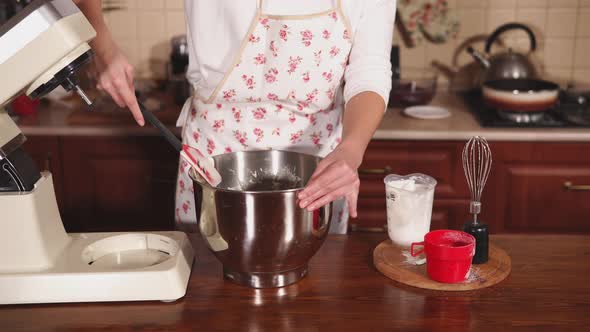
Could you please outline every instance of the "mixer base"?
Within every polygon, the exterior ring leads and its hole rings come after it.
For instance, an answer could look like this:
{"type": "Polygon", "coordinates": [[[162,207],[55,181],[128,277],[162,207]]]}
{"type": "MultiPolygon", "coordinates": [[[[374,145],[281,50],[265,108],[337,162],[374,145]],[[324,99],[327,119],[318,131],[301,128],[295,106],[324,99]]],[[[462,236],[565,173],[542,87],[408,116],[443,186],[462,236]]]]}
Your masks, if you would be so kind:
{"type": "Polygon", "coordinates": [[[253,273],[232,271],[228,269],[224,268],[224,277],[240,285],[256,288],[274,288],[283,287],[298,282],[307,275],[308,267],[309,266],[305,265],[304,266],[288,271],[274,273],[253,273]]]}

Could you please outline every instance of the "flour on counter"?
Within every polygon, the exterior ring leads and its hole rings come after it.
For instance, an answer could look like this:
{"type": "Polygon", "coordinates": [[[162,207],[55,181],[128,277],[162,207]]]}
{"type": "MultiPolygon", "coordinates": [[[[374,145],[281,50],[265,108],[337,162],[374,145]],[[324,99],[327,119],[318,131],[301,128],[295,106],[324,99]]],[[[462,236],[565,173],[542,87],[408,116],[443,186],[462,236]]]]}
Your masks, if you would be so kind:
{"type": "Polygon", "coordinates": [[[481,276],[480,269],[476,267],[472,266],[465,281],[465,283],[483,282],[484,281],[482,277],[481,276]]]}
{"type": "Polygon", "coordinates": [[[403,253],[402,254],[405,258],[405,259],[404,263],[410,265],[422,265],[426,263],[426,258],[422,255],[415,257],[412,256],[410,251],[409,250],[405,250],[401,252],[403,253]]]}

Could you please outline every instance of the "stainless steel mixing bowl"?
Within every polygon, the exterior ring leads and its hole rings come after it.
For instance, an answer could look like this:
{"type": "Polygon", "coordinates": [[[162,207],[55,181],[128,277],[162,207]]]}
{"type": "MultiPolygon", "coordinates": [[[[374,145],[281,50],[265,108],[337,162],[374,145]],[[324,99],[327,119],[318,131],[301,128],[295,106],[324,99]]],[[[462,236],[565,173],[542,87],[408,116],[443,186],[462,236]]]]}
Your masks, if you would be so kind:
{"type": "Polygon", "coordinates": [[[320,159],[317,157],[294,152],[269,150],[238,152],[220,155],[212,158],[224,181],[214,189],[195,173],[191,174],[194,181],[196,208],[201,233],[216,257],[222,262],[225,276],[234,282],[256,288],[280,287],[297,282],[307,274],[308,262],[318,250],[326,238],[332,214],[332,204],[313,212],[299,208],[297,196],[312,175],[320,159]]]}

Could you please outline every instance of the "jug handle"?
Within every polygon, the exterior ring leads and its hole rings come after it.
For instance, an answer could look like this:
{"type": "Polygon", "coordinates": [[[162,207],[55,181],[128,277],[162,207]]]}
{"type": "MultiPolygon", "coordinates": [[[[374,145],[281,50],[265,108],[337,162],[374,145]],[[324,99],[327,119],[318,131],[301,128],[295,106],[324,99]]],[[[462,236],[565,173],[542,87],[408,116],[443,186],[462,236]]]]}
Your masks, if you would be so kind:
{"type": "Polygon", "coordinates": [[[491,50],[492,45],[501,34],[509,30],[519,29],[523,30],[528,34],[530,41],[531,46],[529,51],[531,52],[535,51],[537,46],[536,38],[532,30],[528,27],[522,24],[518,23],[508,23],[501,26],[494,31],[486,41],[485,52],[489,54],[491,50]]]}

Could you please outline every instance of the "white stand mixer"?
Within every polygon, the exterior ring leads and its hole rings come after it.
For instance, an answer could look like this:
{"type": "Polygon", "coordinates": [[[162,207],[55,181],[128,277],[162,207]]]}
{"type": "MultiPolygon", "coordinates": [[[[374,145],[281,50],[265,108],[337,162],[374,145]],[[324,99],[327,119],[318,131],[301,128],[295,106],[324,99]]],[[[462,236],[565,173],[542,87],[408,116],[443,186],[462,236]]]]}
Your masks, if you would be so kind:
{"type": "Polygon", "coordinates": [[[51,174],[47,172],[40,173],[21,147],[26,139],[2,107],[23,92],[33,98],[41,97],[61,84],[66,90],[75,90],[86,102],[90,103],[75,81],[74,71],[91,58],[91,50],[87,42],[95,37],[95,31],[71,0],[35,0],[0,28],[0,223],[5,237],[0,242],[0,304],[48,303],[158,300],[169,301],[179,299],[185,295],[195,253],[186,235],[182,232],[69,234],[65,231],[57,206],[51,174]]]}

